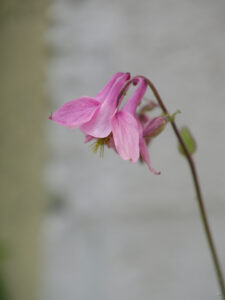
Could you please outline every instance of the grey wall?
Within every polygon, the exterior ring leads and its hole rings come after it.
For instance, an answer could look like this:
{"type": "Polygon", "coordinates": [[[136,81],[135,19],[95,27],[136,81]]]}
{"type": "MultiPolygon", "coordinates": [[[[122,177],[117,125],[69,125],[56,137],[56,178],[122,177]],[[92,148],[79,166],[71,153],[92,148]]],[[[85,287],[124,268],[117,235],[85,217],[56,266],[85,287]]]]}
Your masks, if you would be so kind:
{"type": "MultiPolygon", "coordinates": [[[[144,165],[122,161],[114,152],[106,149],[104,160],[93,154],[83,142],[84,136],[77,130],[71,131],[48,121],[47,126],[49,145],[52,157],[46,169],[46,181],[52,196],[52,204],[43,227],[44,255],[43,299],[48,300],[137,299],[193,299],[218,299],[218,289],[205,238],[200,221],[191,178],[185,160],[177,154],[176,140],[170,127],[150,145],[150,153],[153,167],[162,172],[160,176],[153,176],[144,165]]],[[[50,54],[48,85],[52,100],[52,112],[67,101],[83,95],[94,96],[113,73],[119,71],[129,71],[133,74],[144,74],[155,83],[170,111],[182,110],[182,114],[177,116],[177,123],[181,126],[188,124],[197,141],[198,150],[195,156],[210,221],[222,263],[225,267],[225,238],[224,234],[225,222],[225,167],[224,159],[225,143],[224,139],[225,61],[224,15],[225,9],[224,1],[153,0],[149,1],[105,1],[101,0],[87,1],[55,0],[48,12],[50,24],[46,37],[50,54]]]]}
{"type": "Polygon", "coordinates": [[[0,97],[1,104],[0,113],[1,124],[0,129],[0,210],[0,300],[36,300],[40,264],[40,226],[43,216],[44,201],[46,197],[43,181],[43,167],[46,156],[44,142],[44,134],[47,105],[44,95],[44,81],[45,43],[44,39],[45,17],[45,10],[49,1],[4,0],[0,2],[0,97]]]}

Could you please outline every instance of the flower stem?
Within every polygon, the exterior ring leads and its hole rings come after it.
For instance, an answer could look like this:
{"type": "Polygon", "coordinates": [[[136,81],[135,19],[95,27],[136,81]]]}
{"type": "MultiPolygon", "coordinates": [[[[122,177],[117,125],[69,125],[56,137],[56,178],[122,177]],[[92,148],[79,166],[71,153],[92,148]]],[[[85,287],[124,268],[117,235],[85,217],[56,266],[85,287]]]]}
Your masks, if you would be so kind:
{"type": "MultiPolygon", "coordinates": [[[[189,153],[187,148],[173,119],[171,119],[170,123],[179,142],[182,147],[190,168],[198,203],[201,220],[202,222],[209,248],[212,258],[216,274],[219,287],[220,287],[222,300],[225,300],[225,286],[222,272],[215,246],[213,241],[212,234],[210,229],[201,191],[198,177],[194,161],[189,153]]],[[[165,114],[169,115],[168,111],[161,98],[157,90],[151,81],[147,78],[143,76],[136,76],[127,81],[123,87],[118,97],[117,102],[118,103],[124,92],[132,82],[133,83],[135,82],[140,78],[144,79],[148,84],[156,98],[158,103],[165,114]]]]}
{"type": "MultiPolygon", "coordinates": [[[[175,120],[171,120],[171,124],[175,134],[178,140],[182,147],[189,165],[191,172],[195,189],[197,196],[198,205],[201,219],[206,236],[208,244],[211,254],[213,262],[217,277],[217,279],[221,292],[221,296],[223,300],[225,300],[225,286],[222,272],[221,268],[212,236],[205,208],[201,191],[198,177],[194,161],[189,153],[185,144],[174,121],[175,120]]],[[[142,76],[137,76],[145,79],[151,89],[157,100],[161,108],[165,114],[168,114],[168,111],[163,102],[157,90],[153,84],[150,80],[142,76]]]]}

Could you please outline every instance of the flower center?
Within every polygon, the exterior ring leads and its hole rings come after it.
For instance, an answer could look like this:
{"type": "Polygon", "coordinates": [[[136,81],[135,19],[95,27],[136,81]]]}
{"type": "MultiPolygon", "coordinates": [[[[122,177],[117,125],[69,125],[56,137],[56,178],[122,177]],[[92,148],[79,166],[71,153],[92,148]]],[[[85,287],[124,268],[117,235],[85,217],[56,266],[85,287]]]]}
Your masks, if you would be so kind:
{"type": "Polygon", "coordinates": [[[96,139],[93,143],[89,144],[91,145],[89,146],[93,153],[97,153],[98,150],[100,150],[100,157],[103,157],[104,155],[104,146],[109,142],[110,136],[110,134],[108,137],[96,139]]]}

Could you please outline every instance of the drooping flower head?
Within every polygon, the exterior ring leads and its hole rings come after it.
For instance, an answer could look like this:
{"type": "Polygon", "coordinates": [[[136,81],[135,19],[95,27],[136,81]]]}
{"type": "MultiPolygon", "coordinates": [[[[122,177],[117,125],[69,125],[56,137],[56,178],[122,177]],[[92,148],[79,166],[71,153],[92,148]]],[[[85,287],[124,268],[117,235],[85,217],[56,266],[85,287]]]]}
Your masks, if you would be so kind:
{"type": "Polygon", "coordinates": [[[66,126],[71,129],[79,127],[86,135],[85,142],[94,141],[92,145],[92,149],[95,153],[100,147],[100,153],[103,154],[104,144],[113,149],[125,160],[129,160],[134,163],[139,159],[144,160],[153,174],[160,174],[151,167],[147,146],[152,138],[161,132],[166,123],[166,119],[162,117],[158,117],[151,119],[144,113],[158,105],[152,102],[148,105],[143,107],[140,113],[137,113],[137,108],[144,96],[147,88],[147,81],[143,78],[138,76],[130,80],[130,73],[116,73],[96,96],[93,98],[85,96],[68,102],[63,105],[52,115],[48,118],[61,125],[66,126]],[[132,83],[137,86],[136,90],[121,109],[119,107],[122,101],[124,94],[132,83]]]}

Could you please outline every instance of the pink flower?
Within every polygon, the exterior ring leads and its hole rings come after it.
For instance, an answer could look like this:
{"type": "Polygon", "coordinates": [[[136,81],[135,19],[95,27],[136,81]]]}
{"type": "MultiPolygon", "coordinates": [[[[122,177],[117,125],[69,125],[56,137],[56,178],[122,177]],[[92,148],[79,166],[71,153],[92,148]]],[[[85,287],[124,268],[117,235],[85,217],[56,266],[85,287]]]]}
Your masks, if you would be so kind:
{"type": "Polygon", "coordinates": [[[130,73],[123,73],[119,72],[119,73],[114,74],[107,84],[100,91],[94,98],[89,97],[85,96],[68,102],[63,105],[52,115],[48,118],[61,125],[66,126],[71,129],[79,128],[86,134],[95,137],[99,138],[103,138],[109,135],[111,131],[111,119],[115,112],[117,107],[117,98],[120,91],[125,82],[130,78],[130,73]]]}
{"type": "Polygon", "coordinates": [[[71,129],[79,127],[86,134],[85,142],[93,141],[92,148],[95,153],[100,147],[100,154],[102,155],[104,151],[104,144],[113,149],[125,160],[129,160],[134,163],[139,159],[144,160],[153,174],[160,174],[151,167],[149,155],[147,147],[153,137],[159,134],[165,126],[167,122],[166,118],[162,117],[158,117],[151,119],[144,113],[152,109],[157,106],[155,103],[151,102],[143,107],[137,115],[137,108],[141,101],[147,89],[147,82],[141,77],[136,77],[132,80],[128,81],[130,77],[130,73],[116,73],[103,88],[94,98],[88,97],[82,97],[68,102],[63,105],[52,115],[48,118],[61,125],[66,126],[71,129]],[[123,96],[118,100],[119,95],[123,90],[126,92],[131,82],[137,86],[136,90],[121,109],[119,109],[123,96]],[[127,81],[126,89],[122,88],[127,81]]]}

